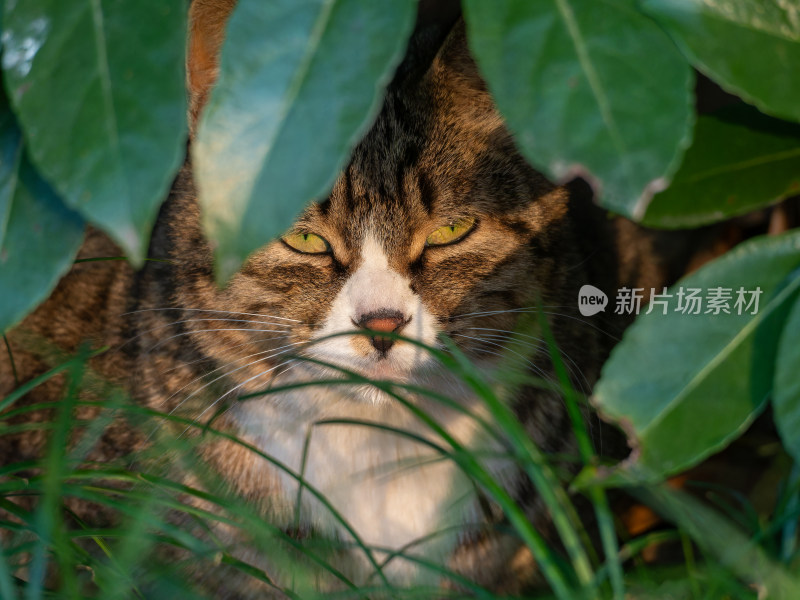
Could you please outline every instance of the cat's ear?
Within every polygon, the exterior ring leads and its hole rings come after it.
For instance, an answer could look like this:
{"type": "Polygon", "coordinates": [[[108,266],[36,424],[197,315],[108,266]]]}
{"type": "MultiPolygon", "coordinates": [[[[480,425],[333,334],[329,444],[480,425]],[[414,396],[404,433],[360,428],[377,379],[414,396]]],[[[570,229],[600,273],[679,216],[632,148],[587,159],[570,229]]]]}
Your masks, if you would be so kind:
{"type": "Polygon", "coordinates": [[[479,70],[469,51],[464,20],[460,17],[441,46],[432,63],[429,75],[434,78],[445,78],[450,86],[455,85],[463,91],[471,90],[482,94],[487,91],[486,85],[480,74],[479,70]]]}
{"type": "Polygon", "coordinates": [[[236,0],[193,0],[189,12],[189,27],[187,57],[187,84],[189,96],[189,119],[190,131],[193,137],[199,116],[217,79],[220,52],[224,38],[227,20],[236,4],[236,0]]]}
{"type": "Polygon", "coordinates": [[[390,87],[412,86],[417,85],[425,75],[454,25],[459,21],[461,14],[460,0],[419,0],[415,29],[409,39],[406,53],[404,59],[398,67],[390,87]]]}

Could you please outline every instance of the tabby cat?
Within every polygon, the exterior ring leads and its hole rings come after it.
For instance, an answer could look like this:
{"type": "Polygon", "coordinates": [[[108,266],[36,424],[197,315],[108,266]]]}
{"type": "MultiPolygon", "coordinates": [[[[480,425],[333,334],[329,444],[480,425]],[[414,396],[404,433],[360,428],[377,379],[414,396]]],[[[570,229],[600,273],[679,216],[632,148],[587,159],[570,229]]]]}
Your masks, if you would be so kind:
{"type": "MultiPolygon", "coordinates": [[[[421,27],[386,94],[383,110],[327,196],[306,209],[288,233],[254,253],[224,289],[213,281],[211,250],[202,233],[191,168],[188,163],[178,177],[153,234],[149,255],[168,262],[150,262],[139,273],[118,262],[78,263],[47,302],[9,336],[19,381],[26,381],[48,368],[30,346],[31,336],[48,339],[66,353],[88,338],[112,348],[92,361],[96,371],[124,386],[141,405],[226,429],[304,476],[309,485],[323,494],[365,543],[391,552],[413,543],[414,554],[443,563],[479,584],[510,593],[537,581],[536,569],[522,544],[502,526],[504,517],[452,460],[435,460],[439,454],[420,439],[441,444],[443,440],[406,405],[388,392],[362,382],[286,389],[288,384],[344,378],[341,369],[361,377],[400,382],[409,405],[427,413],[459,444],[495,455],[485,465],[544,533],[549,521],[529,481],[504,454],[504,442],[486,435],[471,414],[490,419],[483,401],[423,347],[440,347],[445,334],[501,392],[501,357],[517,357],[536,377],[553,380],[547,345],[534,329],[517,336],[513,352],[507,345],[522,319],[543,312],[579,388],[588,393],[609,350],[625,325],[624,318],[603,313],[586,320],[577,311],[577,291],[586,282],[610,291],[622,286],[659,287],[682,261],[655,261],[651,238],[594,207],[582,186],[556,187],[528,165],[519,153],[470,57],[460,21],[446,37],[421,27]],[[409,388],[425,387],[457,401],[458,408],[409,388]],[[382,428],[339,421],[375,422],[382,428]]],[[[209,441],[202,449],[208,466],[275,524],[294,535],[319,534],[348,541],[349,535],[313,493],[303,493],[297,520],[298,483],[279,468],[232,441],[209,441]]],[[[507,401],[536,445],[553,454],[573,451],[571,428],[559,392],[525,383],[507,401]]],[[[213,81],[217,53],[231,1],[194,0],[189,66],[193,124],[213,81]]],[[[113,423],[92,451],[90,459],[113,460],[148,445],[148,436],[122,422],[113,423]]],[[[265,597],[267,587],[232,572],[203,577],[203,586],[215,597],[265,597]]],[[[42,431],[0,436],[0,455],[5,463],[38,457],[47,439],[42,431]]],[[[219,532],[240,554],[281,581],[281,572],[242,533],[219,532]]],[[[384,570],[394,582],[438,581],[438,575],[398,556],[384,570]]],[[[336,566],[357,584],[368,580],[371,569],[362,552],[353,550],[338,556],[336,566]]],[[[120,253],[103,235],[90,230],[81,257],[112,256],[120,253]]],[[[59,396],[63,382],[58,377],[33,390],[20,402],[35,403],[59,396]]],[[[0,359],[0,395],[16,387],[10,361],[0,359]]],[[[95,506],[72,507],[87,520],[103,519],[95,506]]],[[[592,426],[598,443],[609,428],[592,426]]],[[[48,412],[35,412],[33,419],[49,419],[48,412]]]]}

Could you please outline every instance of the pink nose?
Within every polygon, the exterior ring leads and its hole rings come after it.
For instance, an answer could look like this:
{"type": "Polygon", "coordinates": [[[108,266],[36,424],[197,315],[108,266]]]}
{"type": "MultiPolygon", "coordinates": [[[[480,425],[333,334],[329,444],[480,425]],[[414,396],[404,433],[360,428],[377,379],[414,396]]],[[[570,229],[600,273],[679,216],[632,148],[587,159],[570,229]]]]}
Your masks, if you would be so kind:
{"type": "MultiPolygon", "coordinates": [[[[406,319],[403,314],[395,311],[379,311],[363,315],[356,324],[361,328],[379,332],[387,332],[392,333],[397,332],[408,323],[410,319],[406,319]]],[[[378,336],[374,336],[369,339],[378,352],[385,356],[396,340],[386,337],[378,336]]]]}

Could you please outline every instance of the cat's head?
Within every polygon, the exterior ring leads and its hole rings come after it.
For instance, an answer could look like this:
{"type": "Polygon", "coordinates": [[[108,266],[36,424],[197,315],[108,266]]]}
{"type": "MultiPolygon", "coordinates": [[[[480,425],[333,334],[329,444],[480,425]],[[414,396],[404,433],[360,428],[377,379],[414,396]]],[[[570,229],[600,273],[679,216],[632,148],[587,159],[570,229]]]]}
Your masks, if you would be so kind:
{"type": "MultiPolygon", "coordinates": [[[[188,309],[214,311],[201,316],[221,318],[212,328],[207,320],[187,324],[196,343],[210,356],[238,368],[230,375],[246,389],[263,387],[283,371],[325,373],[319,364],[282,363],[293,352],[370,377],[423,382],[438,368],[422,345],[437,346],[445,333],[469,355],[485,363],[495,359],[522,312],[537,304],[559,307],[573,302],[563,274],[578,262],[572,249],[565,190],[551,184],[524,161],[500,118],[468,52],[462,24],[458,24],[423,70],[409,69],[390,86],[382,111],[327,197],[310,205],[286,235],[254,253],[224,290],[213,283],[210,254],[201,239],[191,188],[179,193],[172,226],[177,233],[172,257],[182,266],[174,300],[188,309]],[[413,341],[400,340],[379,333],[397,334],[413,341]],[[370,334],[346,335],[342,333],[367,330],[370,334]]],[[[535,345],[547,352],[540,339],[535,345]]]]}

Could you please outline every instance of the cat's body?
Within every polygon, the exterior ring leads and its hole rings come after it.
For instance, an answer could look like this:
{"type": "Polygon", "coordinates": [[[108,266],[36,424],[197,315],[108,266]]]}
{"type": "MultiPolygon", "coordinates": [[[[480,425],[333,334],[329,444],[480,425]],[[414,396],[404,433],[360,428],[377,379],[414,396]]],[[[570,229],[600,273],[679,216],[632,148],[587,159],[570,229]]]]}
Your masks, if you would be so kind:
{"type": "MultiPolygon", "coordinates": [[[[27,332],[35,332],[70,353],[86,338],[115,347],[92,363],[103,375],[123,385],[141,405],[204,422],[227,406],[216,422],[297,472],[323,494],[366,544],[395,551],[444,527],[451,531],[415,549],[422,556],[442,561],[479,583],[510,591],[537,578],[519,540],[491,529],[502,520],[452,460],[430,461],[438,455],[429,445],[387,430],[350,423],[319,423],[338,419],[379,423],[440,444],[443,439],[391,395],[365,384],[295,389],[237,402],[239,396],[313,379],[342,377],[335,369],[286,357],[297,354],[369,377],[428,387],[457,401],[466,411],[486,416],[485,404],[418,345],[366,335],[335,335],[363,327],[393,331],[433,347],[444,332],[492,378],[497,357],[521,317],[541,307],[580,387],[587,393],[626,319],[607,312],[587,320],[577,313],[577,289],[588,283],[611,292],[621,286],[657,287],[674,273],[655,259],[650,238],[637,236],[629,225],[609,220],[583,198],[547,182],[520,157],[467,53],[462,31],[457,28],[429,67],[408,70],[391,85],[383,111],[326,200],[307,209],[293,232],[322,236],[329,246],[324,253],[301,253],[279,240],[254,254],[224,290],[213,282],[211,252],[202,235],[190,166],[182,171],[162,212],[151,242],[151,256],[171,262],[152,262],[137,274],[121,263],[80,263],[51,298],[10,337],[19,380],[28,380],[45,369],[45,362],[26,349],[27,332]],[[425,244],[434,231],[456,222],[472,227],[462,238],[445,245],[425,244]]],[[[288,532],[296,525],[296,480],[253,453],[229,442],[212,442],[205,452],[207,463],[235,490],[288,532]]],[[[524,385],[508,401],[531,438],[547,452],[571,452],[573,440],[559,393],[524,385]]],[[[472,450],[502,451],[502,441],[490,439],[470,416],[411,391],[407,400],[432,416],[447,433],[472,450]]],[[[485,466],[526,511],[533,523],[544,531],[548,522],[528,481],[507,458],[487,459],[485,466]]],[[[306,490],[301,497],[300,527],[347,540],[348,534],[322,503],[306,490]]],[[[146,439],[120,425],[106,434],[92,458],[109,459],[145,445],[146,439]]],[[[0,437],[4,463],[40,455],[44,432],[0,437]]],[[[525,347],[535,375],[552,378],[547,345],[539,338],[525,347]]],[[[361,552],[353,551],[339,563],[344,571],[363,583],[371,572],[361,552]]],[[[386,572],[402,583],[420,577],[424,570],[398,557],[386,572]]],[[[112,256],[118,253],[100,234],[91,233],[82,256],[112,256]]],[[[234,578],[210,585],[218,596],[248,594],[234,578]]],[[[0,396],[15,387],[11,364],[0,358],[0,396]]],[[[38,402],[60,393],[59,381],[34,390],[23,402],[38,402]]],[[[241,538],[240,551],[269,571],[271,564],[241,538]]]]}

